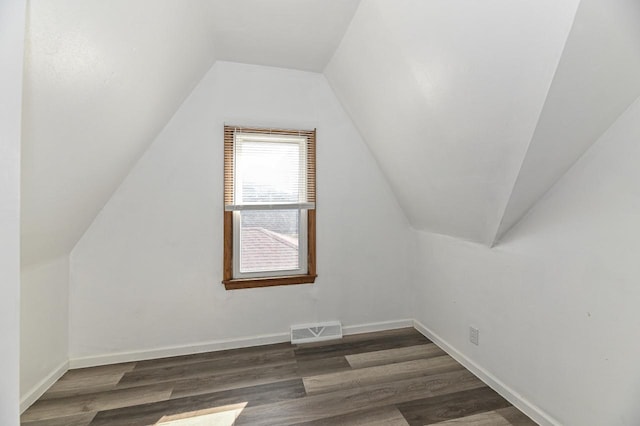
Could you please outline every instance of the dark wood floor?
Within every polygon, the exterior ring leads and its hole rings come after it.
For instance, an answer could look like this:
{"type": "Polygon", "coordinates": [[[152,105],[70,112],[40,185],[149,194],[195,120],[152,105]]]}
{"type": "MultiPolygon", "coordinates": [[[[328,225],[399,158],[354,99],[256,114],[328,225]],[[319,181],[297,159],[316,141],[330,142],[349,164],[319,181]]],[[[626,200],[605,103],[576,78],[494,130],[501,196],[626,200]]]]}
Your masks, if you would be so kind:
{"type": "Polygon", "coordinates": [[[488,426],[535,424],[427,339],[413,329],[398,330],[347,336],[341,340],[301,345],[281,344],[73,370],[68,372],[32,406],[22,416],[22,424],[31,426],[142,425],[158,424],[173,425],[308,425],[377,425],[381,426],[437,424],[441,426],[461,425],[488,426]]]}

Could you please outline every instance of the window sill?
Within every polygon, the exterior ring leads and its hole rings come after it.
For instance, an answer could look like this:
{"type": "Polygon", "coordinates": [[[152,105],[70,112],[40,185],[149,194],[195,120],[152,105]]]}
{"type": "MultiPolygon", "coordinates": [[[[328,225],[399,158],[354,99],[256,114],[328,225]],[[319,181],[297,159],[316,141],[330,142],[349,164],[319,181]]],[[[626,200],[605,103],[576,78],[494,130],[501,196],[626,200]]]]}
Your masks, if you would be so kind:
{"type": "Polygon", "coordinates": [[[225,280],[221,282],[225,285],[226,290],[233,290],[251,288],[256,288],[274,286],[292,285],[301,284],[313,284],[317,275],[295,275],[293,276],[285,276],[277,277],[259,278],[237,279],[225,280]]]}

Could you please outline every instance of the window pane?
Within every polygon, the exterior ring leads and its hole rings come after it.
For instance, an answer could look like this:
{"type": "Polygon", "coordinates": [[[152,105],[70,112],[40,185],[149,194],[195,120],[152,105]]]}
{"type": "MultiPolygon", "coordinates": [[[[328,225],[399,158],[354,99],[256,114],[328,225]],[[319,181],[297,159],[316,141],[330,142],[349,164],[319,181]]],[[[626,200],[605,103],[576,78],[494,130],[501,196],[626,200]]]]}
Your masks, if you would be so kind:
{"type": "Polygon", "coordinates": [[[254,210],[240,212],[240,273],[247,273],[273,271],[294,270],[299,269],[299,249],[298,245],[299,227],[299,210],[254,210]]]}
{"type": "Polygon", "coordinates": [[[263,203],[295,203],[305,201],[305,185],[302,173],[303,161],[301,144],[294,142],[274,142],[239,140],[237,144],[236,159],[236,204],[263,203]]]}

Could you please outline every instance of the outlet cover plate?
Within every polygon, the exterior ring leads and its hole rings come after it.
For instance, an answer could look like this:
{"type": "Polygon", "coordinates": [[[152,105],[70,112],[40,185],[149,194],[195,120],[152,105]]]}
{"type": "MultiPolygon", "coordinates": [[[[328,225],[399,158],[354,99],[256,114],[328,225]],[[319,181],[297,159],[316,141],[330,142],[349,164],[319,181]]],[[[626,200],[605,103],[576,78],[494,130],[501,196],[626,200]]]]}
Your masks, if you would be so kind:
{"type": "Polygon", "coordinates": [[[470,325],[469,330],[469,339],[471,343],[475,345],[479,345],[479,330],[476,328],[470,325]]]}

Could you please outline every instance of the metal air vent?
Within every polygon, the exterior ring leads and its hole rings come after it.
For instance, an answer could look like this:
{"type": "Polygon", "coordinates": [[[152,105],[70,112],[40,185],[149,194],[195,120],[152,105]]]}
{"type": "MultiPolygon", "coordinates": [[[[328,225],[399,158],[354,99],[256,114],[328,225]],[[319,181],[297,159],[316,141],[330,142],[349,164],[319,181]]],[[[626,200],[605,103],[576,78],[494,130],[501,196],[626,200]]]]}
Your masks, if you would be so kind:
{"type": "Polygon", "coordinates": [[[326,322],[320,323],[299,325],[291,326],[291,343],[294,344],[314,342],[342,338],[342,329],[340,321],[334,321],[332,322],[326,322]]]}

